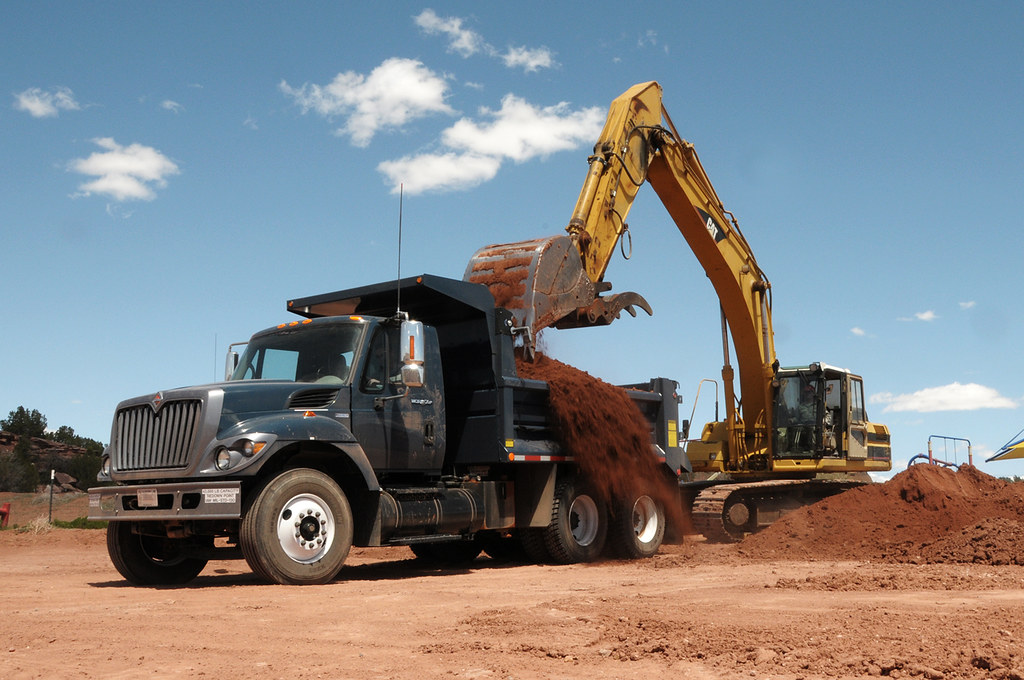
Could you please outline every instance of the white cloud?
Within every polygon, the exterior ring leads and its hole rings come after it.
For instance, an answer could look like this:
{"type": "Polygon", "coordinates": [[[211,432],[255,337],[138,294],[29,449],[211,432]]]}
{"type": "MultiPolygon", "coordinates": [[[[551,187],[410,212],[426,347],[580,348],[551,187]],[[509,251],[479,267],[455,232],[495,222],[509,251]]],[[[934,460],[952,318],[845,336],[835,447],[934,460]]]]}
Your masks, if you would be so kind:
{"type": "Polygon", "coordinates": [[[960,308],[965,310],[970,309],[976,306],[976,301],[967,301],[965,302],[960,302],[959,304],[960,308]]]}
{"type": "Polygon", "coordinates": [[[416,60],[399,58],[392,58],[383,62],[367,75],[350,72],[339,73],[328,85],[305,84],[296,90],[282,80],[279,87],[284,93],[293,97],[305,113],[312,111],[327,118],[345,117],[345,123],[336,131],[342,135],[348,135],[355,146],[366,147],[378,131],[387,128],[400,128],[410,121],[435,113],[453,114],[452,110],[445,102],[448,86],[445,80],[416,60]]]}
{"type": "Polygon", "coordinates": [[[509,47],[504,53],[487,42],[482,35],[463,26],[463,19],[458,17],[441,17],[429,8],[414,17],[414,21],[426,35],[445,35],[448,40],[447,49],[466,58],[481,53],[500,60],[509,68],[523,68],[525,72],[535,72],[543,68],[550,68],[556,65],[553,52],[546,47],[530,48],[525,46],[519,47],[509,47]]]}
{"type": "Polygon", "coordinates": [[[510,47],[501,57],[506,66],[510,68],[523,67],[525,72],[535,72],[543,68],[550,68],[555,64],[552,52],[546,47],[535,48],[519,47],[510,47]]]}
{"type": "Polygon", "coordinates": [[[851,333],[857,336],[864,336],[867,334],[866,333],[862,328],[858,327],[854,327],[850,329],[851,333]]]}
{"type": "Polygon", "coordinates": [[[449,152],[441,154],[423,154],[380,163],[376,168],[388,177],[394,185],[394,192],[397,193],[400,184],[406,193],[412,195],[434,191],[446,191],[471,188],[493,178],[500,168],[501,162],[499,158],[469,153],[457,153],[449,152]]]}
{"type": "Polygon", "coordinates": [[[459,54],[464,57],[469,57],[486,48],[486,43],[479,34],[462,26],[462,19],[457,17],[439,17],[433,10],[428,8],[414,18],[415,23],[428,35],[442,34],[448,36],[448,50],[459,54]]]}
{"type": "Polygon", "coordinates": [[[184,111],[184,107],[179,103],[172,100],[165,100],[159,105],[162,109],[170,111],[176,114],[179,114],[184,111]]]}
{"type": "Polygon", "coordinates": [[[923,312],[917,312],[911,317],[900,317],[896,320],[909,322],[914,320],[929,322],[939,318],[937,314],[932,310],[927,310],[923,312]]]}
{"type": "Polygon", "coordinates": [[[25,111],[37,118],[54,117],[58,116],[61,110],[69,111],[74,110],[79,110],[80,106],[74,98],[72,90],[66,87],[59,87],[52,91],[48,92],[38,88],[30,88],[20,93],[15,94],[15,109],[25,111]]]}
{"type": "Polygon", "coordinates": [[[1016,408],[1017,404],[1012,400],[1001,395],[995,389],[974,383],[964,384],[955,381],[949,385],[927,388],[908,394],[894,395],[890,392],[873,395],[869,401],[873,404],[885,404],[884,412],[910,412],[967,411],[985,409],[1009,409],[1016,408]]]}
{"type": "Polygon", "coordinates": [[[507,157],[519,163],[537,156],[575,148],[581,143],[590,142],[597,137],[603,126],[605,115],[601,108],[591,107],[574,111],[564,102],[548,107],[538,108],[511,93],[502,98],[501,109],[496,112],[486,108],[481,109],[480,114],[493,120],[488,123],[479,123],[467,118],[461,119],[443,133],[443,141],[450,147],[492,156],[507,157]]]}
{"type": "Polygon", "coordinates": [[[461,119],[441,134],[443,150],[435,154],[421,154],[379,164],[377,169],[389,179],[395,193],[403,183],[406,192],[412,194],[427,192],[470,188],[493,178],[504,161],[522,162],[559,151],[574,149],[596,138],[604,123],[604,112],[596,107],[573,110],[565,102],[549,107],[537,107],[510,93],[503,98],[500,110],[481,109],[480,116],[489,119],[483,122],[466,118],[461,119]]]}
{"type": "Polygon", "coordinates": [[[94,194],[106,195],[116,201],[137,200],[151,200],[156,197],[153,187],[166,187],[166,177],[180,173],[178,166],[154,148],[135,143],[128,146],[119,145],[111,138],[100,138],[92,140],[105,151],[95,152],[86,158],[73,160],[69,165],[70,170],[97,178],[79,186],[78,196],[88,196],[94,194]]]}

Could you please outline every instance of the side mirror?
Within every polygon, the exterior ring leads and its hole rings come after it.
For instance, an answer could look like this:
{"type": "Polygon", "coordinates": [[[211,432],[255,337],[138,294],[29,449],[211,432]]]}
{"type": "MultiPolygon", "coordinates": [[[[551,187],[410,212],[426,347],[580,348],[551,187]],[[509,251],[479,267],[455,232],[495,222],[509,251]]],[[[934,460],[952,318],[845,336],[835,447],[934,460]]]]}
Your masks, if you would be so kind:
{"type": "Polygon", "coordinates": [[[239,353],[233,350],[229,350],[226,357],[225,374],[225,381],[229,381],[238,365],[239,359],[239,353]]]}
{"type": "Polygon", "coordinates": [[[403,365],[401,371],[402,383],[408,387],[422,387],[424,382],[424,330],[422,322],[405,320],[401,324],[401,348],[403,365]]]}
{"type": "Polygon", "coordinates": [[[234,348],[248,343],[246,342],[233,343],[229,345],[225,365],[225,381],[229,381],[237,368],[239,363],[239,353],[234,348]]]}

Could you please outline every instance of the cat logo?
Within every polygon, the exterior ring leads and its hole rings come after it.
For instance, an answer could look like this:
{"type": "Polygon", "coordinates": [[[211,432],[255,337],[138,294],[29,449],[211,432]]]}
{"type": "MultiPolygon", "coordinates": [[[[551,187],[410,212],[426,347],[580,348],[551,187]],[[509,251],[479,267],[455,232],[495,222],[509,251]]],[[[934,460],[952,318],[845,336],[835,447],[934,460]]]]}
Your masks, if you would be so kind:
{"type": "Polygon", "coordinates": [[[726,238],[726,233],[717,222],[712,215],[699,208],[697,209],[705,223],[705,227],[716,243],[720,242],[726,238]]]}

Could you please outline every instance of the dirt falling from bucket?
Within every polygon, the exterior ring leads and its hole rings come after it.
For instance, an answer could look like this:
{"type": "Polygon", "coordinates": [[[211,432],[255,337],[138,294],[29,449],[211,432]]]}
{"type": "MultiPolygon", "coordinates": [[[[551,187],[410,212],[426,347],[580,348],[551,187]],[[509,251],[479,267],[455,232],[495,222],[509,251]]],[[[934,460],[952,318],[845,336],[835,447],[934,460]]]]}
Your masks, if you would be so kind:
{"type": "Polygon", "coordinates": [[[630,498],[643,491],[663,503],[670,526],[686,528],[677,487],[666,477],[664,465],[652,452],[652,438],[649,425],[624,388],[615,386],[593,377],[581,370],[538,353],[533,363],[517,356],[517,370],[520,377],[546,381],[549,387],[549,401],[558,439],[563,450],[574,457],[582,475],[590,482],[595,493],[607,502],[617,498],[630,498]]]}

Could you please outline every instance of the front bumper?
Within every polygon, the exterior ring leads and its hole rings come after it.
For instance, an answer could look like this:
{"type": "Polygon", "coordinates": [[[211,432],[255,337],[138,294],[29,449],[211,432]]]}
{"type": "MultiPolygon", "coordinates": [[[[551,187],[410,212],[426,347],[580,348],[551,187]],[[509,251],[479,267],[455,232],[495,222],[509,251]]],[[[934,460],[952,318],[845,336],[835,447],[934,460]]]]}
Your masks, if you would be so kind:
{"type": "Polygon", "coordinates": [[[241,481],[210,481],[124,486],[98,487],[89,489],[89,504],[88,519],[113,521],[120,520],[144,521],[235,519],[241,518],[242,504],[241,481]]]}

